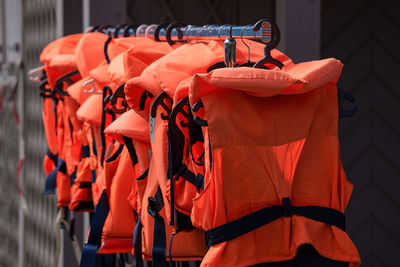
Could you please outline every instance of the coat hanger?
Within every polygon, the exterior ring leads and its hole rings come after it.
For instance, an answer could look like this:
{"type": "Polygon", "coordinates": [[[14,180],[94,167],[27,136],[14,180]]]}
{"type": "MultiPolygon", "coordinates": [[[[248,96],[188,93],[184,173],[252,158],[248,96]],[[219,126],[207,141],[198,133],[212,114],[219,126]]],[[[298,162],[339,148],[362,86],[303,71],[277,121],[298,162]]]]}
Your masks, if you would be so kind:
{"type": "Polygon", "coordinates": [[[125,94],[124,89],[125,83],[122,83],[111,96],[110,98],[111,104],[111,108],[110,106],[111,111],[115,113],[116,114],[121,114],[127,111],[129,108],[125,99],[125,94]],[[122,99],[120,103],[122,107],[121,108],[117,108],[118,99],[122,99]]]}
{"type": "MultiPolygon", "coordinates": [[[[197,116],[194,116],[193,121],[200,126],[201,126],[205,127],[209,125],[208,124],[207,120],[204,120],[197,116]]],[[[193,105],[192,109],[195,113],[196,112],[201,108],[204,108],[204,105],[201,99],[198,102],[193,105]]]]}
{"type": "MultiPolygon", "coordinates": [[[[214,64],[207,69],[207,72],[211,72],[213,70],[221,68],[225,68],[226,66],[226,61],[221,61],[214,64]]],[[[232,29],[232,25],[228,24],[225,24],[220,27],[218,31],[218,37],[221,42],[222,42],[221,38],[220,37],[221,30],[226,26],[231,26],[230,31],[230,38],[233,39],[231,30],[232,29]]],[[[224,45],[225,47],[225,43],[224,41],[224,45]]]]}
{"type": "Polygon", "coordinates": [[[136,35],[136,31],[139,26],[138,24],[130,24],[126,26],[123,32],[123,37],[137,36],[136,35]]]}
{"type": "Polygon", "coordinates": [[[171,33],[174,28],[177,28],[178,35],[180,38],[181,39],[183,35],[182,31],[178,29],[180,28],[177,27],[185,27],[188,25],[180,22],[174,22],[170,24],[169,24],[167,28],[166,29],[166,39],[168,43],[168,44],[172,46],[175,42],[174,43],[171,39],[171,33]]]}
{"type": "Polygon", "coordinates": [[[154,32],[154,40],[158,42],[160,42],[161,41],[159,37],[159,32],[160,34],[161,29],[166,29],[170,23],[168,22],[163,22],[159,24],[158,25],[155,29],[154,32]]]}
{"type": "Polygon", "coordinates": [[[180,125],[183,127],[188,128],[189,136],[189,140],[190,144],[189,149],[193,162],[198,165],[204,165],[202,159],[204,155],[204,151],[201,155],[198,155],[197,160],[193,154],[191,146],[198,142],[204,142],[204,138],[200,126],[193,116],[191,111],[188,97],[185,97],[176,104],[171,113],[168,126],[170,130],[175,130],[175,135],[179,132],[183,139],[185,137],[177,125],[177,122],[176,122],[178,114],[182,114],[187,121],[180,120],[180,125]]]}
{"type": "Polygon", "coordinates": [[[270,34],[271,40],[267,43],[266,44],[264,48],[264,57],[256,63],[253,67],[255,68],[259,68],[268,63],[274,64],[275,65],[282,69],[283,65],[283,63],[276,59],[271,56],[271,50],[275,48],[276,48],[279,43],[280,39],[280,31],[276,24],[269,20],[264,20],[266,19],[258,21],[255,25],[254,24],[253,31],[258,31],[261,27],[266,28],[263,32],[262,34],[265,35],[264,40],[262,37],[263,42],[270,34]]]}
{"type": "Polygon", "coordinates": [[[82,88],[85,90],[82,91],[86,94],[92,94],[90,95],[98,94],[102,94],[103,92],[99,90],[100,91],[96,91],[95,89],[96,87],[94,82],[95,82],[93,78],[91,79],[90,79],[86,81],[82,84],[82,88]],[[90,89],[85,89],[86,87],[90,86],[90,89]]]}
{"type": "Polygon", "coordinates": [[[162,106],[164,110],[167,113],[161,112],[160,116],[162,120],[169,121],[171,110],[172,103],[173,101],[171,97],[165,92],[161,92],[154,100],[151,107],[150,111],[149,122],[150,138],[151,142],[154,142],[154,133],[155,123],[157,112],[157,110],[158,106],[162,106]],[[167,103],[165,101],[166,99],[167,103]]]}
{"type": "Polygon", "coordinates": [[[147,28],[150,25],[144,24],[141,25],[136,28],[136,32],[134,36],[139,37],[145,37],[145,32],[147,28]]]}
{"type": "Polygon", "coordinates": [[[44,73],[43,68],[44,67],[40,66],[30,70],[28,74],[29,79],[34,82],[40,83],[41,81],[41,77],[42,77],[44,73]]]}
{"type": "Polygon", "coordinates": [[[56,85],[54,88],[54,92],[60,95],[61,96],[70,96],[69,94],[62,89],[64,81],[65,82],[66,82],[70,85],[72,85],[74,83],[71,79],[71,77],[76,76],[78,75],[79,79],[81,78],[80,74],[78,70],[76,70],[62,76],[56,80],[56,85]]]}
{"type": "Polygon", "coordinates": [[[147,98],[151,98],[152,99],[154,97],[153,94],[146,90],[144,90],[140,98],[139,107],[139,109],[143,111],[145,108],[145,103],[147,99],[147,98]]]}
{"type": "MultiPolygon", "coordinates": [[[[248,58],[247,62],[239,65],[236,67],[253,67],[256,63],[257,62],[253,62],[249,59],[251,59],[251,50],[249,45],[245,42],[243,37],[243,33],[246,29],[248,27],[252,26],[251,23],[250,25],[246,25],[242,30],[241,33],[241,37],[240,37],[243,44],[247,47],[248,51],[248,58]]],[[[259,68],[263,68],[267,69],[268,68],[264,65],[259,68]]]]}
{"type": "Polygon", "coordinates": [[[343,108],[342,101],[345,100],[351,103],[354,103],[355,101],[355,97],[347,92],[339,88],[338,89],[338,109],[339,117],[342,118],[351,117],[355,115],[358,109],[357,106],[353,106],[353,108],[349,110],[343,108]]]}
{"type": "Polygon", "coordinates": [[[161,113],[161,118],[164,120],[169,120],[169,116],[171,112],[171,110],[170,106],[172,106],[172,102],[173,102],[172,98],[165,92],[161,92],[154,100],[151,107],[150,116],[153,118],[157,117],[156,116],[158,106],[162,106],[166,112],[167,113],[161,113]],[[167,100],[168,104],[165,103],[165,100],[167,100]]]}
{"type": "Polygon", "coordinates": [[[115,29],[113,35],[114,38],[117,38],[121,36],[125,30],[125,28],[126,28],[130,25],[126,24],[119,24],[115,29]],[[122,34],[120,34],[121,30],[123,31],[122,34]]]}

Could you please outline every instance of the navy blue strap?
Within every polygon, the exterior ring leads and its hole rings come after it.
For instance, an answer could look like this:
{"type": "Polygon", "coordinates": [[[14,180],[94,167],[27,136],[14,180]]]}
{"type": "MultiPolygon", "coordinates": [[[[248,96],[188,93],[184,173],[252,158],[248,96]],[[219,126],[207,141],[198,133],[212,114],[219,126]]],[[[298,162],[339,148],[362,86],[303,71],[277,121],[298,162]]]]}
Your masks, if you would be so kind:
{"type": "Polygon", "coordinates": [[[92,182],[80,182],[79,187],[80,188],[84,189],[88,189],[92,187],[92,182]]]}
{"type": "Polygon", "coordinates": [[[201,174],[200,173],[196,175],[188,169],[186,165],[184,164],[183,163],[178,172],[178,177],[180,176],[192,184],[196,186],[197,191],[200,192],[200,189],[204,189],[204,176],[201,174]]]}
{"type": "Polygon", "coordinates": [[[45,185],[45,189],[44,194],[48,195],[49,194],[55,194],[56,182],[58,170],[56,167],[55,169],[51,171],[48,175],[46,179],[45,185]]]}
{"type": "Polygon", "coordinates": [[[92,183],[95,183],[96,179],[96,170],[94,169],[92,170],[91,170],[90,174],[91,172],[91,177],[92,183]]]}
{"type": "Polygon", "coordinates": [[[76,173],[77,171],[76,170],[69,176],[70,180],[70,185],[72,186],[75,182],[76,177],[76,173]]]}
{"type": "Polygon", "coordinates": [[[79,201],[78,205],[74,208],[74,211],[87,210],[92,210],[94,208],[93,205],[93,201],[79,201]]]}
{"type": "Polygon", "coordinates": [[[119,157],[123,150],[123,145],[120,145],[115,153],[108,158],[106,160],[107,163],[109,163],[114,161],[119,157]]]}
{"type": "Polygon", "coordinates": [[[56,154],[51,153],[49,149],[47,149],[46,154],[53,162],[55,166],[57,166],[58,160],[58,155],[56,154]]]}
{"type": "Polygon", "coordinates": [[[166,247],[166,238],[165,223],[163,218],[159,214],[159,212],[164,206],[162,195],[160,187],[158,187],[157,191],[154,197],[149,197],[148,202],[149,202],[148,211],[150,215],[154,218],[154,232],[153,237],[152,260],[152,267],[158,267],[167,266],[167,262],[165,257],[166,247]]]}
{"type": "Polygon", "coordinates": [[[133,139],[123,136],[122,137],[127,148],[131,159],[132,165],[133,166],[134,166],[138,163],[138,159],[136,153],[132,140],[133,139]]]}
{"type": "MultiPolygon", "coordinates": [[[[168,144],[168,177],[170,185],[170,207],[171,205],[170,214],[170,220],[169,225],[171,226],[175,225],[175,202],[174,185],[173,181],[174,173],[174,160],[178,160],[177,153],[178,146],[175,142],[174,144],[173,136],[175,131],[173,131],[173,128],[169,127],[167,128],[168,144]],[[175,146],[172,145],[175,144],[175,146]]],[[[182,152],[183,146],[180,147],[182,152]]],[[[183,160],[179,157],[181,161],[183,160]]]]}
{"type": "Polygon", "coordinates": [[[58,162],[56,168],[52,171],[49,174],[46,179],[45,189],[44,194],[55,194],[56,185],[57,181],[57,173],[59,172],[66,173],[66,166],[65,161],[61,160],[63,159],[58,158],[58,162]]]}
{"type": "Polygon", "coordinates": [[[143,180],[148,176],[149,168],[147,168],[146,171],[145,171],[135,180],[143,180]]]}
{"type": "Polygon", "coordinates": [[[106,148],[106,141],[105,137],[104,130],[106,126],[106,99],[107,95],[112,95],[112,90],[109,86],[105,86],[103,89],[102,106],[102,113],[100,129],[99,128],[100,133],[100,137],[102,148],[101,154],[100,157],[101,164],[103,167],[106,148]]]}
{"type": "Polygon", "coordinates": [[[140,216],[135,227],[134,232],[133,239],[133,243],[134,253],[136,261],[136,267],[143,267],[142,248],[142,234],[143,226],[141,222],[141,218],[140,216]]]}
{"type": "Polygon", "coordinates": [[[289,198],[282,199],[283,205],[278,205],[270,206],[249,214],[240,218],[209,230],[205,231],[206,243],[209,246],[213,246],[222,242],[226,242],[250,232],[275,220],[282,217],[290,217],[293,215],[298,215],[338,227],[344,231],[345,229],[345,217],[343,213],[337,210],[329,208],[316,206],[292,206],[289,198]]]}
{"type": "Polygon", "coordinates": [[[108,53],[108,46],[110,42],[113,39],[111,38],[113,37],[109,36],[104,45],[104,55],[107,63],[110,64],[110,59],[108,53]]]}
{"type": "Polygon", "coordinates": [[[94,215],[92,220],[91,227],[89,234],[88,240],[85,244],[82,250],[82,255],[80,265],[80,267],[93,267],[95,264],[96,253],[98,249],[101,245],[102,233],[105,222],[109,212],[109,205],[107,197],[106,191],[104,190],[101,195],[98,203],[95,209],[94,215]]]}
{"type": "Polygon", "coordinates": [[[82,158],[86,158],[90,156],[90,149],[89,145],[84,145],[86,146],[82,146],[82,158]]]}

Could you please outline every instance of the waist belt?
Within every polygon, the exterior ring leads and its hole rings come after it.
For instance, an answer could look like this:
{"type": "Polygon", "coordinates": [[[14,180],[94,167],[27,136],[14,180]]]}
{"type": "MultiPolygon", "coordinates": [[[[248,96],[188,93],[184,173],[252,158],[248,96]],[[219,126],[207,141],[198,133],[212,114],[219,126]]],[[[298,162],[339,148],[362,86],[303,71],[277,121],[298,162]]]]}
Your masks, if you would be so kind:
{"type": "Polygon", "coordinates": [[[317,206],[292,206],[289,198],[282,198],[282,205],[276,205],[264,208],[249,214],[238,219],[212,229],[205,231],[206,242],[207,246],[213,246],[223,242],[229,241],[259,228],[281,217],[290,217],[294,215],[302,216],[320,222],[335,226],[345,231],[345,215],[341,212],[335,209],[317,206]]]}

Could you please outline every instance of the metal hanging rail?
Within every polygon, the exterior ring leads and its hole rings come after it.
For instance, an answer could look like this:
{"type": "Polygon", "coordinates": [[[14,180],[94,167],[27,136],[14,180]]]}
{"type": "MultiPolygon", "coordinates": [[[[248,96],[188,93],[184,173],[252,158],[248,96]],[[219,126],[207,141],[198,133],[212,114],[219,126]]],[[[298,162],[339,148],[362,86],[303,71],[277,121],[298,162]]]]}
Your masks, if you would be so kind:
{"type": "MultiPolygon", "coordinates": [[[[175,42],[183,42],[199,40],[223,40],[229,37],[236,39],[240,38],[260,41],[264,43],[267,43],[271,41],[273,34],[272,26],[273,27],[278,30],[276,25],[266,20],[263,20],[257,30],[253,30],[254,25],[238,26],[228,25],[230,24],[222,25],[212,25],[198,26],[192,25],[175,27],[168,32],[168,24],[158,29],[158,24],[145,25],[141,25],[135,29],[128,29],[128,35],[130,36],[145,37],[159,41],[168,41],[167,34],[170,38],[170,41],[175,42]]],[[[123,36],[125,32],[124,28],[118,29],[110,27],[105,30],[105,33],[114,36],[123,36]],[[116,29],[119,33],[115,34],[116,29]]]]}

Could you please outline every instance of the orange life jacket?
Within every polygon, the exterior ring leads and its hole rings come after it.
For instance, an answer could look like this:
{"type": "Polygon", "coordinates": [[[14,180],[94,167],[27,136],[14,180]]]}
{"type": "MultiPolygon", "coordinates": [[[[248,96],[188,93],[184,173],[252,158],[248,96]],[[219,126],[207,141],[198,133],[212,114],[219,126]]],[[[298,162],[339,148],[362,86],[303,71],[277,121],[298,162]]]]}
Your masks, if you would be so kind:
{"type": "MultiPolygon", "coordinates": [[[[165,259],[162,251],[170,251],[169,246],[164,239],[162,233],[166,233],[167,237],[183,229],[190,230],[192,227],[189,219],[179,212],[175,213],[171,207],[169,200],[169,187],[167,190],[168,164],[168,140],[167,133],[169,112],[172,104],[170,100],[174,95],[175,89],[181,81],[198,72],[206,72],[208,68],[217,62],[223,60],[224,50],[220,42],[185,44],[156,61],[143,71],[142,75],[128,81],[125,90],[126,98],[130,107],[148,120],[150,110],[150,132],[154,134],[151,138],[153,155],[152,164],[156,166],[153,170],[150,166],[148,186],[153,188],[146,188],[145,200],[143,210],[148,207],[147,197],[152,197],[156,203],[151,206],[165,207],[165,213],[160,210],[153,210],[153,214],[147,213],[142,214],[143,231],[143,251],[145,259],[150,259],[151,251],[153,262],[157,260],[158,265],[165,259]],[[168,229],[160,231],[160,227],[165,226],[163,215],[170,225],[168,229]],[[158,98],[162,98],[163,105],[155,104],[158,98]],[[162,96],[161,92],[169,94],[169,99],[162,96]],[[178,220],[174,216],[179,217],[180,227],[174,222],[178,220]],[[158,179],[158,183],[151,181],[153,179],[158,179]],[[160,233],[154,236],[152,231],[160,233]],[[152,216],[156,219],[152,220],[148,216],[152,216]],[[153,98],[149,102],[147,98],[153,98]]],[[[179,260],[200,260],[207,249],[203,246],[203,237],[200,231],[195,229],[185,233],[180,234],[173,238],[172,259],[179,260]],[[195,247],[181,246],[188,243],[199,245],[195,247]]],[[[247,49],[243,46],[239,45],[238,59],[243,62],[247,59],[247,49]]],[[[254,54],[259,56],[263,54],[262,46],[258,46],[254,54]]],[[[187,193],[185,198],[188,202],[191,197],[187,193]]],[[[252,43],[256,49],[258,44],[252,43]]],[[[196,188],[190,185],[194,191],[196,188]]]]}
{"type": "MultiPolygon", "coordinates": [[[[123,151],[119,163],[108,160],[104,163],[104,169],[100,168],[99,175],[93,187],[93,191],[94,199],[97,205],[94,217],[99,216],[100,209],[104,206],[103,185],[105,179],[107,187],[112,188],[107,196],[109,208],[109,212],[102,228],[102,239],[106,245],[101,247],[97,252],[100,253],[124,253],[132,250],[133,243],[132,240],[135,222],[138,218],[138,203],[141,203],[141,195],[143,195],[146,182],[145,175],[148,171],[149,160],[147,154],[149,148],[148,139],[148,125],[141,116],[136,115],[136,118],[127,117],[134,120],[129,122],[135,125],[125,125],[124,117],[120,126],[117,119],[113,125],[117,126],[116,133],[112,126],[110,132],[113,137],[118,136],[118,131],[125,133],[122,140],[126,147],[123,151]],[[134,126],[134,135],[130,135],[128,126],[134,126]],[[129,216],[123,216],[131,213],[135,214],[136,220],[129,216]],[[133,167],[133,173],[127,169],[127,165],[133,167]],[[140,138],[147,135],[147,139],[144,143],[140,138]],[[125,190],[129,190],[129,195],[119,193],[128,191],[125,190]],[[122,168],[123,172],[118,172],[119,167],[122,168]],[[134,136],[140,132],[138,139],[134,136]],[[143,122],[146,127],[140,127],[143,122]],[[118,224],[123,221],[121,228],[118,224]],[[122,235],[124,240],[119,240],[122,235]],[[117,172],[113,176],[113,170],[117,172]],[[114,177],[113,180],[106,177],[114,177]],[[139,178],[136,184],[135,178],[139,178]],[[116,209],[118,212],[111,212],[116,209]],[[122,129],[118,130],[121,125],[122,129]],[[118,168],[114,166],[117,164],[118,168]]],[[[154,60],[172,50],[168,45],[159,43],[146,39],[140,39],[130,40],[134,45],[131,49],[115,57],[105,69],[102,65],[89,73],[99,84],[96,86],[101,86],[105,84],[110,83],[110,79],[103,78],[111,76],[117,81],[125,80],[135,75],[139,75],[144,68],[148,65],[147,62],[154,60]],[[138,64],[139,60],[144,60],[133,68],[128,65],[134,61],[138,64]],[[122,67],[113,63],[116,60],[123,63],[122,67]],[[107,70],[107,73],[99,73],[107,70]],[[146,52],[146,56],[142,55],[146,52]]],[[[99,117],[93,116],[93,109],[98,106],[97,101],[102,98],[92,96],[83,104],[78,112],[78,116],[88,122],[94,122],[99,117]]],[[[96,231],[91,230],[89,236],[88,242],[85,246],[83,251],[81,264],[88,264],[88,257],[93,254],[93,250],[90,250],[96,231]]],[[[116,82],[112,81],[114,85],[112,87],[114,90],[116,82]]],[[[94,265],[92,260],[88,265],[94,265]]],[[[92,224],[93,227],[97,226],[92,224]]]]}
{"type": "Polygon", "coordinates": [[[209,250],[201,266],[247,266],[265,262],[285,261],[293,258],[301,244],[310,244],[324,257],[349,263],[351,267],[359,266],[360,259],[356,248],[344,230],[344,212],[352,191],[352,186],[347,180],[340,160],[337,128],[338,110],[336,83],[343,65],[334,58],[291,65],[281,70],[267,70],[248,68],[219,69],[207,74],[198,74],[193,77],[189,93],[191,107],[201,99],[204,106],[204,118],[209,126],[203,128],[207,135],[205,152],[205,189],[193,199],[192,221],[195,226],[205,230],[209,250]]]}
{"type": "Polygon", "coordinates": [[[68,94],[64,93],[65,87],[79,79],[79,73],[76,73],[76,68],[74,51],[77,43],[82,38],[83,34],[76,34],[61,38],[47,45],[43,50],[39,59],[44,63],[44,70],[46,74],[48,86],[45,87],[44,93],[45,99],[43,117],[49,150],[44,160],[45,171],[48,175],[46,182],[46,188],[45,193],[54,193],[54,190],[57,186],[58,196],[58,206],[66,206],[69,202],[69,179],[73,179],[76,165],[79,160],[80,148],[80,144],[72,128],[80,128],[79,123],[75,118],[76,105],[68,99],[68,94]],[[60,100],[65,102],[60,105],[60,100]],[[51,106],[56,108],[52,110],[51,106]]]}

